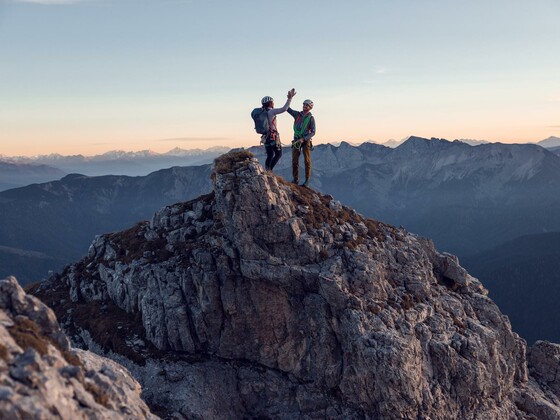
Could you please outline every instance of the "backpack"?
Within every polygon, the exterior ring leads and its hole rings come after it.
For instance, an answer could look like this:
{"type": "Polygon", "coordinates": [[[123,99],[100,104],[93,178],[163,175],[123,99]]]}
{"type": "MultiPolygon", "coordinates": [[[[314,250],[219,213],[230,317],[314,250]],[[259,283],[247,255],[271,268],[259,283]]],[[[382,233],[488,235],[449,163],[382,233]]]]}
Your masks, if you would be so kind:
{"type": "Polygon", "coordinates": [[[268,134],[270,130],[268,116],[268,111],[264,108],[256,108],[251,112],[251,116],[254,121],[255,129],[258,134],[268,134]]]}

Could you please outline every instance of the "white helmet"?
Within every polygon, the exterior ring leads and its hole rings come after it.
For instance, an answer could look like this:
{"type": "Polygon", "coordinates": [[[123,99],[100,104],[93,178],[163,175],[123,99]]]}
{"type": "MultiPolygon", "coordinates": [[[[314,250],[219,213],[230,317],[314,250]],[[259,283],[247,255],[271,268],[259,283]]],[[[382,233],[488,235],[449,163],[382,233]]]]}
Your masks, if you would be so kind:
{"type": "Polygon", "coordinates": [[[266,96],[262,98],[261,103],[263,105],[264,105],[270,102],[274,101],[272,97],[268,96],[266,96]]]}
{"type": "Polygon", "coordinates": [[[303,103],[304,105],[306,104],[310,106],[310,108],[313,108],[314,104],[312,100],[308,99],[306,99],[306,101],[305,99],[303,103]]]}

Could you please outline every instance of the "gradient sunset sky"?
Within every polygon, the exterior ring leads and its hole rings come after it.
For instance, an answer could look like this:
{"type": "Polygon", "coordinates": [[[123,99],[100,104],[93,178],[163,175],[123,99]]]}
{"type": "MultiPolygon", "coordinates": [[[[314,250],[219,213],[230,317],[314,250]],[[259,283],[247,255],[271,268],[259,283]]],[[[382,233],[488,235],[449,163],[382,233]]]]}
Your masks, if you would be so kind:
{"type": "MultiPolygon", "coordinates": [[[[259,138],[253,129],[250,112],[266,94],[275,98],[276,106],[282,106],[289,88],[298,90],[292,106],[300,110],[303,99],[312,98],[318,128],[315,143],[399,139],[411,135],[451,139],[464,138],[506,142],[535,142],[560,133],[560,0],[351,0],[265,1],[239,0],[0,0],[0,154],[5,156],[47,154],[98,154],[112,149],[166,151],[175,148],[239,147],[258,144],[259,138]]],[[[285,113],[279,117],[279,129],[286,144],[290,139],[292,118],[285,113]]]]}

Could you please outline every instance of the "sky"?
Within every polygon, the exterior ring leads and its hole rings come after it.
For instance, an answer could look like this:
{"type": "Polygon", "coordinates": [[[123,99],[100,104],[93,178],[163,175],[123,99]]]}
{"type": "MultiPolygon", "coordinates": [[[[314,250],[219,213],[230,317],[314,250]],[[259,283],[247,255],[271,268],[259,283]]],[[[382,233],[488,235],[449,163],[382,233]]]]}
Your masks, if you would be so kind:
{"type": "MultiPolygon", "coordinates": [[[[11,156],[55,153],[94,155],[113,150],[165,152],[177,146],[184,149],[251,146],[260,143],[249,114],[263,96],[273,96],[277,108],[283,105],[289,88],[297,89],[291,106],[299,110],[304,99],[313,99],[317,131],[314,143],[400,140],[408,136],[512,142],[536,142],[551,136],[560,136],[560,0],[309,0],[305,1],[193,0],[0,0],[0,155],[11,156]]],[[[284,144],[291,140],[293,119],[286,113],[278,116],[279,128],[284,144]]]]}

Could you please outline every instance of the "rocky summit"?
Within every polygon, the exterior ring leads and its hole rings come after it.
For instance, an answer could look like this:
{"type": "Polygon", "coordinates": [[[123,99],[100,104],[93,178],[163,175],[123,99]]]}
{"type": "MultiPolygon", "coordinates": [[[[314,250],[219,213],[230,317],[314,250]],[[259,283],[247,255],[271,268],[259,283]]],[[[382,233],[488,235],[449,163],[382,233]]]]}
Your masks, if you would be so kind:
{"type": "Polygon", "coordinates": [[[62,331],[52,310],[47,307],[34,297],[26,294],[14,278],[0,280],[0,419],[51,419],[55,418],[68,420],[87,419],[155,419],[140,397],[140,386],[123,367],[113,361],[87,351],[71,349],[67,338],[62,331]]]}
{"type": "Polygon", "coordinates": [[[232,152],[217,159],[212,175],[213,192],[195,200],[162,208],[149,222],[143,222],[126,231],[96,237],[86,258],[30,290],[53,308],[74,345],[105,355],[127,367],[143,387],[143,397],[155,414],[170,418],[219,419],[245,418],[418,419],[560,419],[560,346],[540,341],[528,351],[525,342],[511,330],[510,323],[491,300],[481,282],[469,275],[452,255],[439,253],[430,241],[383,223],[366,218],[328,196],[291,184],[263,170],[249,152],[232,152]]]}

